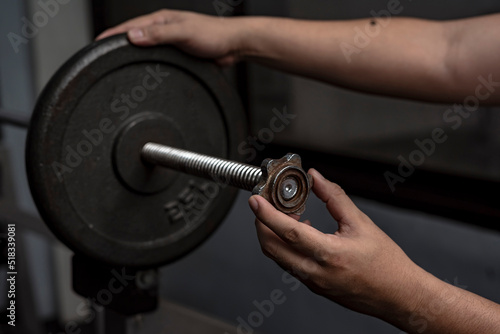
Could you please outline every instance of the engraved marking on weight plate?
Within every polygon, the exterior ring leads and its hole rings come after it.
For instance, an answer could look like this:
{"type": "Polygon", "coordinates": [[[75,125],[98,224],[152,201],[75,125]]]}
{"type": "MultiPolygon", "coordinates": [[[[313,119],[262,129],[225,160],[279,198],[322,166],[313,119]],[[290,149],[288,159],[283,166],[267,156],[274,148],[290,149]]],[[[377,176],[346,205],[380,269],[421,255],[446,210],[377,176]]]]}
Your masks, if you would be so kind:
{"type": "Polygon", "coordinates": [[[215,182],[204,182],[200,184],[192,180],[190,180],[187,187],[182,190],[176,199],[165,204],[164,208],[172,224],[177,224],[182,221],[188,224],[194,221],[203,214],[204,210],[211,204],[211,201],[218,196],[221,187],[215,182]]]}

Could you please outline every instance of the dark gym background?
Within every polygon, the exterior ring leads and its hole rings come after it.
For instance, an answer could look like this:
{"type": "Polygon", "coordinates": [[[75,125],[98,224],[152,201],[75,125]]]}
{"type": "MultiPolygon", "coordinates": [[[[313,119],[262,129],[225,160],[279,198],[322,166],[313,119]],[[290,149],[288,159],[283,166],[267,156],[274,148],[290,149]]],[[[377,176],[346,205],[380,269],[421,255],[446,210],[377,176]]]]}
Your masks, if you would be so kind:
{"type": "MultiPolygon", "coordinates": [[[[359,207],[399,244],[415,262],[438,277],[500,303],[500,208],[497,193],[500,180],[500,109],[484,108],[472,116],[403,184],[392,194],[383,177],[385,170],[395,171],[399,155],[407,156],[415,147],[413,140],[427,138],[433,129],[443,124],[442,115],[449,105],[434,105],[365,95],[342,90],[304,79],[290,76],[255,65],[242,65],[226,73],[239,89],[247,110],[253,135],[268,127],[275,108],[295,114],[296,118],[260,152],[260,157],[280,156],[289,151],[300,152],[307,167],[315,167],[351,193],[359,207]]],[[[255,331],[266,333],[400,333],[397,329],[378,320],[349,311],[313,294],[303,285],[293,292],[282,280],[282,270],[262,255],[254,230],[252,215],[246,203],[249,194],[242,191],[223,225],[207,242],[185,258],[162,269],[161,293],[164,298],[236,325],[239,317],[245,319],[256,310],[254,303],[267,299],[274,289],[284,290],[286,299],[255,331]]],[[[214,1],[118,1],[67,1],[49,22],[15,52],[7,37],[9,32],[19,33],[25,17],[29,18],[41,8],[37,0],[3,0],[0,9],[0,107],[28,119],[37,95],[55,70],[76,51],[89,43],[97,33],[124,20],[162,8],[186,9],[218,15],[214,1]]],[[[20,288],[18,317],[24,318],[24,328],[16,328],[31,333],[63,332],[56,325],[81,320],[76,312],[80,300],[70,291],[70,252],[51,236],[38,217],[27,187],[23,154],[26,131],[9,125],[2,125],[0,155],[0,234],[7,222],[16,222],[18,229],[17,253],[20,260],[18,282],[20,288]]],[[[387,7],[388,0],[338,1],[243,1],[224,15],[267,15],[315,19],[345,19],[366,17],[387,7]]],[[[452,19],[496,12],[500,10],[500,3],[489,0],[463,1],[402,1],[403,10],[400,15],[436,19],[452,19]]],[[[312,197],[306,215],[319,229],[332,232],[336,227],[320,202],[312,197]]],[[[5,271],[0,269],[0,311],[5,309],[5,271]]]]}

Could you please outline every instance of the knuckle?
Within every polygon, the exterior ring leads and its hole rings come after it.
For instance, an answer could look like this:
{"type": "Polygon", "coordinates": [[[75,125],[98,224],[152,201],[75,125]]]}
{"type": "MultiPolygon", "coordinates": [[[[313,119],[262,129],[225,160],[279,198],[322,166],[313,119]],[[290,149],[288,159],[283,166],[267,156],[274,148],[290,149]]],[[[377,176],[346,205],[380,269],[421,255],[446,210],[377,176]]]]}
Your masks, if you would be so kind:
{"type": "Polygon", "coordinates": [[[272,243],[270,238],[264,234],[265,235],[259,235],[259,241],[261,250],[264,255],[270,258],[274,258],[276,256],[277,248],[278,247],[273,246],[273,243],[272,243]]]}
{"type": "Polygon", "coordinates": [[[357,224],[364,220],[361,211],[357,210],[352,210],[350,211],[345,213],[340,217],[338,221],[342,226],[343,231],[346,232],[352,232],[353,230],[352,226],[348,224],[354,222],[357,224]]]}
{"type": "Polygon", "coordinates": [[[321,275],[321,268],[317,262],[312,258],[305,258],[299,263],[293,267],[293,270],[294,274],[298,276],[302,280],[314,281],[316,277],[321,275]]]}
{"type": "Polygon", "coordinates": [[[345,266],[345,261],[344,256],[342,253],[342,249],[338,247],[338,242],[339,242],[338,238],[334,235],[328,235],[325,244],[324,242],[325,248],[320,251],[316,254],[316,261],[324,267],[341,268],[345,266]]]}
{"type": "Polygon", "coordinates": [[[331,281],[329,279],[322,277],[314,277],[313,279],[313,283],[316,288],[321,291],[329,291],[333,289],[333,285],[331,281]]]}
{"type": "Polygon", "coordinates": [[[161,24],[165,22],[166,15],[166,10],[162,9],[152,13],[149,17],[151,23],[156,24],[161,24]]]}
{"type": "Polygon", "coordinates": [[[307,276],[301,277],[300,278],[305,281],[308,287],[314,292],[320,294],[328,290],[332,290],[334,285],[331,281],[331,277],[324,272],[326,271],[321,270],[317,270],[312,272],[308,270],[307,276]]]}
{"type": "Polygon", "coordinates": [[[148,27],[147,32],[149,39],[155,42],[159,42],[161,39],[161,26],[155,25],[148,27]]]}
{"type": "Polygon", "coordinates": [[[161,9],[157,11],[153,14],[160,18],[164,18],[171,12],[167,9],[161,9]]]}
{"type": "Polygon", "coordinates": [[[263,254],[267,257],[272,258],[271,253],[268,249],[267,246],[262,244],[261,246],[261,250],[263,254]]]}
{"type": "Polygon", "coordinates": [[[346,262],[344,257],[340,255],[333,255],[329,258],[328,263],[328,265],[333,268],[340,269],[345,269],[346,267],[346,262]]]}
{"type": "Polygon", "coordinates": [[[164,9],[159,11],[159,12],[165,23],[169,22],[173,22],[186,17],[189,16],[190,12],[188,11],[178,10],[168,9],[164,9]]]}
{"type": "Polygon", "coordinates": [[[339,226],[339,231],[341,228],[343,232],[347,232],[348,226],[349,226],[348,223],[350,220],[348,216],[347,215],[343,215],[336,218],[335,218],[339,226]]]}
{"type": "Polygon", "coordinates": [[[262,243],[261,245],[261,249],[264,255],[268,257],[268,258],[275,259],[277,258],[277,248],[276,246],[272,246],[266,243],[262,243]]]}
{"type": "Polygon", "coordinates": [[[331,256],[330,252],[323,250],[322,250],[315,253],[315,259],[319,265],[324,266],[325,266],[329,264],[331,260],[331,256]]]}
{"type": "Polygon", "coordinates": [[[330,186],[330,192],[334,197],[345,196],[346,196],[346,194],[343,188],[338,185],[339,184],[333,183],[331,181],[330,186]]]}
{"type": "Polygon", "coordinates": [[[283,240],[287,242],[293,244],[298,242],[300,238],[300,234],[296,227],[293,228],[287,231],[283,234],[283,240]]]}

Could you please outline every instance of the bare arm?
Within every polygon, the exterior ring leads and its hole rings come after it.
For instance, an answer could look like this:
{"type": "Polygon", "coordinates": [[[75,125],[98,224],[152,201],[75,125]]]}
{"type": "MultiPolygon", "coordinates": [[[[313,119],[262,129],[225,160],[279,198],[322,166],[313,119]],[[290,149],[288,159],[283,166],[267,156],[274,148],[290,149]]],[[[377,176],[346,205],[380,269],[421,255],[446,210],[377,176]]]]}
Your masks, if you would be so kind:
{"type": "Polygon", "coordinates": [[[100,37],[128,31],[130,39],[136,44],[145,46],[163,43],[173,44],[198,56],[216,59],[221,64],[231,64],[241,59],[251,60],[296,74],[320,80],[347,88],[370,93],[435,102],[462,102],[469,95],[477,95],[476,88],[480,84],[479,77],[491,82],[494,90],[482,104],[500,104],[500,62],[496,59],[500,53],[500,14],[444,22],[405,18],[379,19],[366,19],[343,21],[311,21],[264,17],[220,18],[188,12],[165,10],[129,21],[105,32],[100,37]]]}
{"type": "MultiPolygon", "coordinates": [[[[256,19],[252,22],[253,32],[247,43],[251,46],[243,53],[256,58],[259,62],[291,72],[320,80],[351,89],[378,94],[436,102],[461,102],[469,95],[474,95],[479,76],[487,77],[491,74],[500,83],[500,64],[497,60],[497,56],[500,52],[500,15],[454,21],[442,22],[405,18],[394,18],[389,21],[366,19],[347,21],[333,21],[321,22],[280,19],[256,19]]],[[[500,90],[485,102],[500,103],[500,90]]]]}
{"type": "Polygon", "coordinates": [[[438,279],[413,263],[400,248],[363,213],[359,210],[339,186],[326,180],[316,170],[310,170],[314,180],[313,191],[325,204],[332,217],[339,223],[339,230],[334,234],[325,234],[313,228],[308,221],[302,223],[278,211],[263,198],[259,196],[252,196],[249,201],[251,207],[257,217],[256,226],[263,252],[286,270],[290,272],[307,285],[311,290],[353,310],[380,318],[410,333],[481,333],[488,334],[498,333],[500,326],[500,305],[438,279]]]}

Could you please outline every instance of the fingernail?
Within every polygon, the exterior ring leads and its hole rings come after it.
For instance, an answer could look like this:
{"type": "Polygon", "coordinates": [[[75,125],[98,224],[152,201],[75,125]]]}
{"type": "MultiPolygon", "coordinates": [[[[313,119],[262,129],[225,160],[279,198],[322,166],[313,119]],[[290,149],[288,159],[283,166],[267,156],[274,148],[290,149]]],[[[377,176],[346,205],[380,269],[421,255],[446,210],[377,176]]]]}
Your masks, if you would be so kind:
{"type": "Polygon", "coordinates": [[[129,38],[133,40],[139,40],[143,38],[144,37],[144,33],[142,29],[137,29],[137,28],[129,31],[128,34],[129,38]]]}
{"type": "Polygon", "coordinates": [[[252,196],[249,200],[249,204],[251,208],[254,212],[258,210],[258,205],[259,207],[258,201],[253,197],[252,196]]]}

